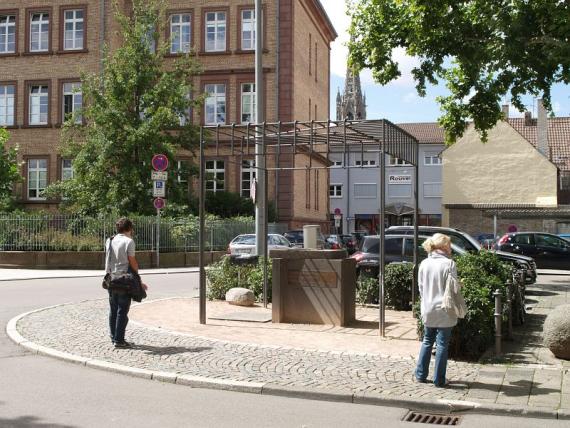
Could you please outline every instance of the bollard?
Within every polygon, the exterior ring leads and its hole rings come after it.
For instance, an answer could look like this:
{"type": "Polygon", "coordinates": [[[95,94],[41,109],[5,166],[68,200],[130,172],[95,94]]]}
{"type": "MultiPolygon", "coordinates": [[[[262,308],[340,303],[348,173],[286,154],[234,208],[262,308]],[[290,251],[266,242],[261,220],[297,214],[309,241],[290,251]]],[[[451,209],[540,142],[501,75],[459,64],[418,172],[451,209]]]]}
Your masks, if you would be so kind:
{"type": "Polygon", "coordinates": [[[501,336],[502,314],[502,310],[501,293],[498,288],[493,294],[495,298],[495,311],[494,315],[495,321],[495,355],[497,356],[501,354],[501,336]]]}
{"type": "Polygon", "coordinates": [[[513,337],[513,304],[514,284],[514,280],[507,280],[507,298],[508,320],[508,326],[507,339],[512,341],[513,337]]]}

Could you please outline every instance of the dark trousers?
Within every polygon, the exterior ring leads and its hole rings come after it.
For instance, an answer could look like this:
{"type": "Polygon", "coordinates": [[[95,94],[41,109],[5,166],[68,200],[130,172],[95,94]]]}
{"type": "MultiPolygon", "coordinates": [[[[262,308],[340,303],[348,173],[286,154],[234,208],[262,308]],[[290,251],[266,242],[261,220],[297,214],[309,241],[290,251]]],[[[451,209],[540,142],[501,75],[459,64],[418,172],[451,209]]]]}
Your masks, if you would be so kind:
{"type": "Polygon", "coordinates": [[[120,343],[125,341],[125,332],[128,321],[128,314],[131,303],[131,298],[129,294],[110,291],[109,296],[110,309],[109,318],[110,333],[113,343],[120,343]]]}

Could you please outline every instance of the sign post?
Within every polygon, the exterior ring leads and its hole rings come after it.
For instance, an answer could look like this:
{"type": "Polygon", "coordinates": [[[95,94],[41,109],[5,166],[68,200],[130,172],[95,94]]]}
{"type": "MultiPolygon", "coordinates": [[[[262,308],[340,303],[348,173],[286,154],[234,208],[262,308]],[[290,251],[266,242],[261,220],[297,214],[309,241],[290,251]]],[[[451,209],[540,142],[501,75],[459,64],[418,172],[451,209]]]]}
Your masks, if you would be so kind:
{"type": "Polygon", "coordinates": [[[336,234],[339,235],[339,229],[341,225],[342,213],[340,209],[338,208],[337,207],[334,211],[334,218],[335,224],[336,234]]]}
{"type": "Polygon", "coordinates": [[[160,267],[160,221],[161,211],[165,206],[165,200],[163,199],[166,195],[166,184],[168,177],[166,170],[168,168],[169,162],[167,156],[162,154],[157,154],[153,156],[151,163],[154,171],[151,171],[151,179],[153,183],[153,196],[154,198],[153,205],[157,211],[156,230],[156,267],[160,267]]]}

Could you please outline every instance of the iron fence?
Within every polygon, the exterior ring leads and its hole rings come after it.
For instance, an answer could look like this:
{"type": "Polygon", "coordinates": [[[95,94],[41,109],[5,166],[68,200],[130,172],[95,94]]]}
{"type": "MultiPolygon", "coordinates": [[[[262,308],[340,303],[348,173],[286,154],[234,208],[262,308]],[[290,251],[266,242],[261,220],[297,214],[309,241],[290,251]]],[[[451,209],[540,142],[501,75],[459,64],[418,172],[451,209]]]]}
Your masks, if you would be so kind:
{"type": "MultiPolygon", "coordinates": [[[[0,215],[0,251],[102,251],[107,238],[114,234],[116,218],[107,217],[93,218],[80,216],[64,215],[0,215]]],[[[160,252],[189,252],[198,251],[199,243],[199,221],[198,217],[184,218],[160,218],[160,224],[156,216],[131,217],[135,226],[134,235],[137,251],[157,251],[157,236],[160,244],[160,252]]],[[[248,233],[255,233],[255,221],[220,220],[210,221],[206,220],[206,250],[211,251],[225,250],[232,239],[239,234],[248,233]]],[[[269,233],[284,233],[287,229],[287,224],[269,224],[269,233]]]]}

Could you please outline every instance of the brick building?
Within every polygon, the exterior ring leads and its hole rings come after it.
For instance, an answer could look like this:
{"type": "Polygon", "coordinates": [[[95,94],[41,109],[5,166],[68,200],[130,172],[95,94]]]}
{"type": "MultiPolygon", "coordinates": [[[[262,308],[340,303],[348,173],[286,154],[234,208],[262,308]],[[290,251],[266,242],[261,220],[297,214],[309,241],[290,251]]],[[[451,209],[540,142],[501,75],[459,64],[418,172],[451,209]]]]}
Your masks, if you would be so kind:
{"type": "MultiPolygon", "coordinates": [[[[14,190],[26,208],[57,208],[57,201],[49,201],[42,197],[42,190],[50,183],[73,175],[72,160],[58,156],[60,126],[65,115],[81,107],[80,76],[82,72],[97,72],[101,67],[102,48],[106,43],[112,48],[119,44],[112,0],[75,0],[29,1],[3,0],[0,6],[0,125],[8,128],[11,135],[10,143],[19,145],[25,181],[14,190]]],[[[255,17],[253,0],[222,0],[214,2],[205,0],[170,0],[164,39],[170,42],[170,56],[175,57],[177,53],[193,50],[204,71],[194,79],[195,95],[208,92],[202,111],[194,111],[191,120],[196,124],[203,124],[255,122],[255,77],[254,73],[255,17]]],[[[329,116],[330,44],[337,35],[319,0],[263,1],[264,25],[264,45],[265,117],[266,121],[327,120],[329,116]]],[[[207,169],[223,178],[209,190],[227,190],[249,195],[248,183],[252,177],[252,159],[246,159],[241,167],[232,167],[222,158],[208,156],[207,169]]],[[[283,172],[270,191],[270,199],[277,199],[281,221],[293,223],[294,210],[288,208],[297,205],[307,206],[305,198],[294,198],[303,192],[292,190],[293,174],[283,172]]],[[[327,223],[328,201],[295,220],[327,223]]],[[[319,183],[318,193],[328,194],[328,178],[319,183]]],[[[122,0],[118,5],[128,12],[130,1],[122,0]]],[[[178,161],[190,160],[182,154],[178,161]]]]}

